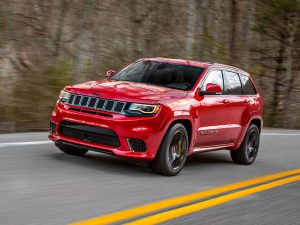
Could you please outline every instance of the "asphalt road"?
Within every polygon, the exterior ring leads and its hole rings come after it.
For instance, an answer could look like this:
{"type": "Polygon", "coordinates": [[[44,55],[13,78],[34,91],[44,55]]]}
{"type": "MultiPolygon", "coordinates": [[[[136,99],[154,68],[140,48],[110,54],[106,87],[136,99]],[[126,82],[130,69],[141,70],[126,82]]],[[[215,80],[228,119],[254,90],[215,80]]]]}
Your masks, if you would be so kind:
{"type": "MultiPolygon", "coordinates": [[[[86,157],[79,157],[67,155],[59,151],[47,138],[47,133],[10,134],[0,135],[0,225],[7,225],[66,224],[99,216],[121,210],[173,197],[196,192],[206,189],[283,171],[300,168],[300,131],[286,130],[264,130],[261,140],[260,152],[255,163],[250,166],[244,166],[233,164],[227,151],[222,151],[198,154],[189,158],[184,168],[178,176],[172,177],[157,176],[145,167],[139,167],[119,158],[97,153],[88,153],[86,157]]],[[[165,224],[207,224],[211,225],[258,224],[300,224],[300,182],[295,182],[223,204],[169,221],[165,224]]]]}

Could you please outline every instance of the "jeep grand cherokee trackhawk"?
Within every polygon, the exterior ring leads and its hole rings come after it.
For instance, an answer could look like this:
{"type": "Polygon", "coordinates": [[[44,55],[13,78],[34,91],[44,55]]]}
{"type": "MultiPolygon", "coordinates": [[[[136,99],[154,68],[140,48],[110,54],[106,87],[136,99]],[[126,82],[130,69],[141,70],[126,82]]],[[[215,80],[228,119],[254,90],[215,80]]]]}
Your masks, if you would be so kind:
{"type": "Polygon", "coordinates": [[[247,165],[253,163],[258,153],[260,132],[262,127],[262,99],[248,73],[235,67],[213,63],[204,63],[195,61],[160,58],[143,58],[129,65],[117,72],[110,70],[106,73],[107,80],[93,81],[66,87],[62,90],[51,117],[49,138],[53,140],[58,148],[66,153],[76,155],[83,155],[90,150],[136,160],[149,161],[150,166],[154,172],[166,175],[176,175],[182,168],[188,155],[198,152],[226,149],[230,150],[231,156],[234,162],[247,165]]]}

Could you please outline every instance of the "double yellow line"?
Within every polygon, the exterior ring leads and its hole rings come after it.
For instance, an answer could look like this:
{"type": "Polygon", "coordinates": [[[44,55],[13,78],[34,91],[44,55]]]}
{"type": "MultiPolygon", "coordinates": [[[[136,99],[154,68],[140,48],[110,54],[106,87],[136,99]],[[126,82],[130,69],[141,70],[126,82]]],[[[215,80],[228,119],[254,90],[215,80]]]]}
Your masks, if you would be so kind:
{"type": "Polygon", "coordinates": [[[300,169],[296,169],[292,170],[265,176],[239,182],[228,185],[202,191],[157,202],[129,209],[80,222],[70,224],[73,225],[100,225],[109,224],[131,219],[132,220],[136,217],[145,215],[145,217],[125,224],[130,225],[134,225],[157,224],[186,215],[208,208],[227,202],[243,197],[270,189],[290,183],[300,181],[300,169]],[[211,199],[195,203],[193,202],[220,194],[224,194],[224,195],[215,197],[211,199]],[[163,212],[154,213],[162,210],[167,210],[163,212]],[[173,208],[177,206],[178,208],[168,210],[169,208],[173,208]],[[188,203],[192,203],[185,206],[180,206],[188,203]],[[236,190],[236,192],[226,193],[236,190]],[[237,189],[247,188],[242,190],[237,189]],[[147,215],[152,213],[153,215],[147,215]]]}

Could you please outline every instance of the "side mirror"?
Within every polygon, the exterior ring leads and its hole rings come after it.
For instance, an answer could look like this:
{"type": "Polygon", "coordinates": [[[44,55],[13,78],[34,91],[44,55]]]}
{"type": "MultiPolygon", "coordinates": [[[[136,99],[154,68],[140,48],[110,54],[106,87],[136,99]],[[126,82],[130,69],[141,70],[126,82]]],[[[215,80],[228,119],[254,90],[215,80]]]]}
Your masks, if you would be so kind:
{"type": "Polygon", "coordinates": [[[113,70],[108,70],[106,73],[106,77],[109,78],[115,74],[116,72],[113,70]]]}
{"type": "Polygon", "coordinates": [[[199,93],[201,96],[206,95],[217,95],[222,93],[222,88],[217,84],[211,83],[207,83],[205,90],[206,91],[200,91],[199,93]]]}

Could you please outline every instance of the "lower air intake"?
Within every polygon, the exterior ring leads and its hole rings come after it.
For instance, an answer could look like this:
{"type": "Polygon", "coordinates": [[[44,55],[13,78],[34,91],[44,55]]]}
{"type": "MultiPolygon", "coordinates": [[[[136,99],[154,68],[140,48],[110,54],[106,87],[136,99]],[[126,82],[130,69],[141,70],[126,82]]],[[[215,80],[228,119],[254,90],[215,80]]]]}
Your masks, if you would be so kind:
{"type": "Polygon", "coordinates": [[[59,126],[59,133],[63,136],[72,138],[86,142],[91,143],[98,144],[106,146],[115,147],[115,148],[120,146],[120,142],[118,137],[116,133],[112,130],[110,129],[93,126],[77,123],[70,122],[66,121],[62,121],[59,126]]]}
{"type": "Polygon", "coordinates": [[[51,134],[55,134],[56,130],[56,123],[52,122],[50,122],[50,132],[51,134]]]}
{"type": "Polygon", "coordinates": [[[142,140],[133,138],[129,138],[127,139],[128,143],[128,144],[130,148],[133,152],[146,152],[146,148],[145,144],[142,140]]]}

